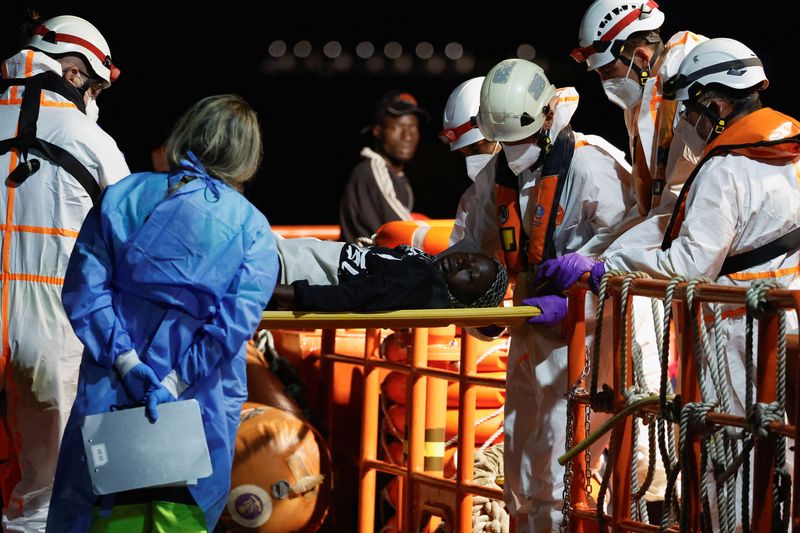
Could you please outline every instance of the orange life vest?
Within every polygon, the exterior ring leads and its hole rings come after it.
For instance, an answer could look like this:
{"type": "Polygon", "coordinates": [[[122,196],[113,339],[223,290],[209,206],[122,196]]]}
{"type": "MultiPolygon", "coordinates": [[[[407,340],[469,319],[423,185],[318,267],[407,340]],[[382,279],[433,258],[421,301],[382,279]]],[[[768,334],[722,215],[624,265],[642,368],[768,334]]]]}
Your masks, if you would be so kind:
{"type": "Polygon", "coordinates": [[[668,249],[677,237],[685,217],[686,199],[694,179],[704,164],[713,157],[732,153],[755,159],[763,159],[776,162],[796,160],[800,155],[800,122],[788,116],[769,108],[764,108],[745,116],[728,127],[711,143],[705,149],[704,156],[687,179],[680,193],[662,243],[662,250],[668,249]]]}
{"type": "Polygon", "coordinates": [[[545,149],[544,160],[541,176],[533,188],[530,200],[532,206],[531,213],[531,236],[526,235],[523,228],[521,212],[519,206],[519,189],[518,180],[508,166],[504,153],[498,156],[495,181],[496,185],[496,203],[500,240],[506,268],[512,273],[518,273],[556,256],[553,238],[555,229],[561,222],[564,212],[560,205],[560,200],[567,178],[575,147],[575,137],[570,127],[566,126],[559,134],[555,143],[545,149]]]}

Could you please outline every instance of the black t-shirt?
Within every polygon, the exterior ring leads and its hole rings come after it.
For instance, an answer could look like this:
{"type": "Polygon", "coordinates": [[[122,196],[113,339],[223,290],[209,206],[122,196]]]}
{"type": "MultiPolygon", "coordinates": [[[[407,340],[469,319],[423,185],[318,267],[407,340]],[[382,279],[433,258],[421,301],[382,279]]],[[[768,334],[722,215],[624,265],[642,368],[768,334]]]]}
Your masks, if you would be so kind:
{"type": "Polygon", "coordinates": [[[393,249],[376,247],[362,249],[352,245],[345,245],[340,256],[339,285],[309,285],[305,279],[292,283],[295,288],[295,304],[298,309],[322,311],[367,311],[409,309],[432,309],[449,307],[449,293],[442,273],[438,271],[433,257],[415,248],[403,245],[393,249]]]}

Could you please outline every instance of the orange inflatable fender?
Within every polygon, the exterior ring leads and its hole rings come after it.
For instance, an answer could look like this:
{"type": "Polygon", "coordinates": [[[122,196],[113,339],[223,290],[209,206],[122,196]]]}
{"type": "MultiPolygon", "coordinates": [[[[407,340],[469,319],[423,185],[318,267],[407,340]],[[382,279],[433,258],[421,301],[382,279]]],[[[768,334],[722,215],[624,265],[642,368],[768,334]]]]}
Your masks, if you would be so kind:
{"type": "Polygon", "coordinates": [[[317,532],[329,510],[333,487],[331,454],[325,442],[312,426],[292,413],[268,406],[247,402],[243,407],[236,443],[234,460],[231,476],[231,489],[222,521],[229,532],[254,532],[265,533],[293,531],[317,532]]]}
{"type": "Polygon", "coordinates": [[[400,245],[409,245],[435,255],[447,249],[454,222],[453,220],[432,220],[406,220],[389,222],[381,226],[375,233],[375,243],[379,246],[390,248],[400,245]]]}

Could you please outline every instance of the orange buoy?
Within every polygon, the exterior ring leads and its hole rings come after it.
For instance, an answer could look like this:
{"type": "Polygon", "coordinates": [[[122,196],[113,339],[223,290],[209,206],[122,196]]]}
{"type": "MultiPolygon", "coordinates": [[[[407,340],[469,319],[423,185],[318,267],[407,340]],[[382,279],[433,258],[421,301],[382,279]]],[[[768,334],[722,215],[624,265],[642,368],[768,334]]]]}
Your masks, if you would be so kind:
{"type": "Polygon", "coordinates": [[[266,533],[292,531],[317,532],[329,510],[333,485],[331,453],[321,436],[308,423],[291,413],[276,408],[248,402],[243,407],[237,438],[231,478],[231,489],[222,521],[229,531],[266,533]]]}
{"type": "MultiPolygon", "coordinates": [[[[481,373],[490,372],[503,372],[507,370],[508,347],[508,338],[501,337],[490,341],[478,340],[473,344],[478,362],[477,371],[481,373]]],[[[381,355],[389,361],[398,362],[408,361],[411,348],[411,334],[407,331],[399,331],[385,337],[381,345],[381,355]]],[[[449,361],[448,369],[457,371],[460,358],[460,338],[454,338],[451,342],[444,344],[428,344],[428,359],[432,361],[449,361]]]]}
{"type": "MultiPolygon", "coordinates": [[[[475,409],[475,421],[484,420],[475,426],[475,444],[482,444],[492,437],[503,424],[503,411],[501,407],[496,409],[475,409]]],[[[395,404],[385,410],[388,417],[388,429],[394,437],[403,440],[405,432],[405,422],[406,410],[405,405],[395,404]]],[[[447,409],[446,418],[445,437],[448,441],[457,434],[459,409],[447,409]]],[[[502,434],[496,441],[502,441],[502,434]]]]}
{"type": "Polygon", "coordinates": [[[413,246],[431,254],[438,254],[448,248],[449,237],[453,227],[454,220],[404,220],[389,222],[381,226],[375,233],[375,243],[379,246],[391,248],[400,245],[408,245],[413,246]]]}
{"type": "MultiPolygon", "coordinates": [[[[382,390],[387,399],[399,404],[406,404],[407,379],[407,375],[401,372],[392,372],[387,375],[382,384],[382,390]]],[[[481,408],[495,408],[499,407],[505,403],[505,390],[491,387],[476,387],[476,407],[481,408]]],[[[458,382],[448,382],[447,393],[447,407],[457,407],[459,404],[459,387],[458,382]]],[[[480,373],[480,377],[485,377],[505,379],[505,372],[480,373]]]]}

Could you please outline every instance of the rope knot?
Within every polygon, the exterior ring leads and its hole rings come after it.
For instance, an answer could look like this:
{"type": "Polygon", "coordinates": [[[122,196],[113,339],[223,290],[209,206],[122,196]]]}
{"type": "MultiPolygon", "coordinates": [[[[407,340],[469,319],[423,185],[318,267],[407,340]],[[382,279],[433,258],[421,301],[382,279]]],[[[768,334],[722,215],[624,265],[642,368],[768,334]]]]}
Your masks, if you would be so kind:
{"type": "Polygon", "coordinates": [[[709,423],[707,417],[708,413],[712,411],[716,406],[715,402],[692,402],[686,404],[683,408],[681,415],[682,426],[685,423],[693,432],[706,434],[709,428],[709,423]]]}
{"type": "Polygon", "coordinates": [[[761,319],[769,309],[766,300],[766,296],[771,289],[779,287],[775,280],[758,280],[753,282],[747,291],[746,298],[748,313],[757,319],[761,319]]]}
{"type": "Polygon", "coordinates": [[[767,437],[770,433],[768,427],[771,422],[783,422],[784,418],[784,411],[782,407],[774,401],[770,403],[758,403],[754,405],[748,421],[752,432],[762,438],[767,437]]]}

